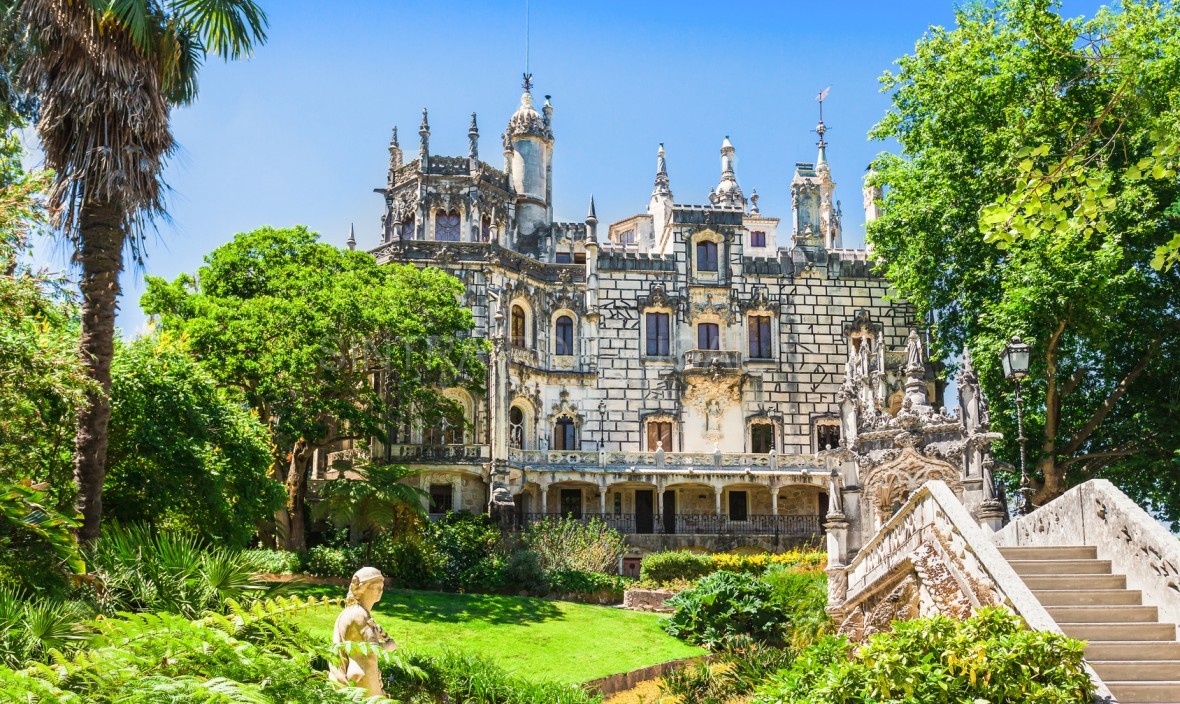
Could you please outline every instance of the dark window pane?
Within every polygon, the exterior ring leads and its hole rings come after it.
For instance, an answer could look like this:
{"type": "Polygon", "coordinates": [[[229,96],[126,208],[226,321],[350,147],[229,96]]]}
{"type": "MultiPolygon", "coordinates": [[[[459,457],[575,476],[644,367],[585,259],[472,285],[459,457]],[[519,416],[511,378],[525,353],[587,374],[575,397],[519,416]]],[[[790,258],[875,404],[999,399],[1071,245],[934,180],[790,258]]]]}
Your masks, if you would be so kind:
{"type": "Polygon", "coordinates": [[[719,350],[719,328],[718,324],[712,323],[701,323],[697,325],[698,335],[698,349],[705,350],[719,350]]]}
{"type": "Polygon", "coordinates": [[[669,313],[647,313],[646,318],[646,354],[650,356],[666,356],[670,354],[669,347],[669,313]]]}
{"type": "Polygon", "coordinates": [[[739,521],[748,521],[747,492],[743,491],[729,491],[729,516],[730,520],[739,521]]]}
{"type": "Polygon", "coordinates": [[[575,426],[572,419],[562,418],[557,421],[554,430],[554,445],[553,449],[560,450],[576,450],[576,443],[575,426]]]}
{"type": "Polygon", "coordinates": [[[562,264],[566,264],[571,263],[571,256],[569,252],[556,252],[555,259],[556,263],[562,264]]]}
{"type": "Polygon", "coordinates": [[[698,271],[710,271],[714,272],[718,270],[717,253],[717,244],[713,242],[706,242],[697,243],[697,267],[698,271]]]}
{"type": "Polygon", "coordinates": [[[751,247],[766,247],[766,233],[762,231],[753,231],[751,234],[751,247]]]}
{"type": "Polygon", "coordinates": [[[775,430],[773,424],[763,423],[752,424],[750,429],[751,437],[751,452],[758,453],[764,454],[775,448],[775,430]]]}
{"type": "Polygon", "coordinates": [[[573,354],[573,323],[571,318],[567,316],[562,316],[557,319],[556,324],[555,336],[556,338],[555,351],[557,355],[566,356],[573,354]]]}
{"type": "Polygon", "coordinates": [[[429,513],[444,513],[453,510],[453,487],[449,484],[431,484],[429,492],[430,496],[429,505],[429,513]]]}
{"type": "Polygon", "coordinates": [[[560,493],[561,515],[577,518],[582,518],[582,489],[561,489],[560,493]]]}
{"type": "Polygon", "coordinates": [[[526,318],[523,309],[519,306],[513,306],[511,314],[511,344],[517,347],[527,347],[526,334],[526,318]]]}
{"type": "Polygon", "coordinates": [[[840,426],[836,424],[825,424],[816,426],[816,444],[817,450],[835,449],[839,447],[840,435],[840,426]]]}
{"type": "Polygon", "coordinates": [[[769,316],[749,316],[749,357],[754,358],[771,358],[773,354],[771,331],[771,320],[769,316]]]}

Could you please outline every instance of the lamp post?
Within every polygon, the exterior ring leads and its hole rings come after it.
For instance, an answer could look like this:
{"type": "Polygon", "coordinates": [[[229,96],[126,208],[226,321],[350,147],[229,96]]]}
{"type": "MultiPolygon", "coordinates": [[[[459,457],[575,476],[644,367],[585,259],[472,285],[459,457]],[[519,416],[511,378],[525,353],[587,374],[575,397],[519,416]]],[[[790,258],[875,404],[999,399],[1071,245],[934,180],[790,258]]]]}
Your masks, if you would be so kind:
{"type": "Polygon", "coordinates": [[[1026,465],[1026,439],[1023,428],[1023,415],[1022,380],[1028,377],[1031,347],[1018,337],[1013,336],[1001,353],[1001,360],[1006,379],[1015,382],[1015,400],[1017,413],[1021,476],[1016,509],[1019,515],[1027,515],[1033,511],[1032,498],[1033,491],[1026,465]]]}
{"type": "Polygon", "coordinates": [[[601,451],[604,447],[603,434],[604,418],[606,410],[606,405],[605,400],[600,400],[598,405],[599,419],[599,428],[597,445],[597,449],[601,451]]]}

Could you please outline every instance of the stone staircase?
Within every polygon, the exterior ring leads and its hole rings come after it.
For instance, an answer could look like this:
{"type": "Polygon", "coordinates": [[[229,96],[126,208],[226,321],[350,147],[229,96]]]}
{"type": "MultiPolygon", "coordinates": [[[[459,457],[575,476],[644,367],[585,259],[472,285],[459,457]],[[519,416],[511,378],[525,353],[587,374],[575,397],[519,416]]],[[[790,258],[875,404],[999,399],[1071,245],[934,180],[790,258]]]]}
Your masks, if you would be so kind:
{"type": "Polygon", "coordinates": [[[999,547],[1000,552],[1065,634],[1087,642],[1085,654],[1087,660],[1120,703],[1180,703],[1180,647],[1176,624],[1160,623],[1156,606],[1143,606],[1140,592],[1127,589],[1125,575],[1113,574],[1110,561],[1097,559],[1097,548],[1088,546],[1061,546],[1057,547],[999,547]]]}

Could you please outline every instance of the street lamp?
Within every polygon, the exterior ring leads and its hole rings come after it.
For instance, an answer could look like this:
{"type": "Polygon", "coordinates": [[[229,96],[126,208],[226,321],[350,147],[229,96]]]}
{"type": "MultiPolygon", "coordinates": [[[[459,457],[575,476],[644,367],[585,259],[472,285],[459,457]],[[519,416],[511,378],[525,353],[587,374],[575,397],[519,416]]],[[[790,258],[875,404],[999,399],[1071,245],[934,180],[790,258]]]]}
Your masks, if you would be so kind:
{"type": "Polygon", "coordinates": [[[1001,360],[1006,379],[1013,381],[1016,389],[1015,400],[1017,413],[1021,476],[1016,510],[1019,515],[1027,515],[1033,511],[1032,498],[1033,492],[1026,465],[1026,439],[1023,429],[1023,403],[1021,382],[1028,376],[1031,348],[1018,337],[1013,336],[1001,353],[1001,360]]]}

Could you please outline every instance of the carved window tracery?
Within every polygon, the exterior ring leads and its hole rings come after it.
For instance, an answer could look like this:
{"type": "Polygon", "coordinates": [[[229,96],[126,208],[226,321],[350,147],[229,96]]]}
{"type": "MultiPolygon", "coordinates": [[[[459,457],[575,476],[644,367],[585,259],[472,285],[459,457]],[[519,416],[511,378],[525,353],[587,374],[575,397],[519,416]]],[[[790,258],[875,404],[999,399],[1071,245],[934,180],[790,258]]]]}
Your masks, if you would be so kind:
{"type": "Polygon", "coordinates": [[[510,447],[517,449],[525,449],[525,412],[518,406],[513,406],[509,412],[509,424],[508,443],[510,447]]]}
{"type": "Polygon", "coordinates": [[[449,211],[440,211],[436,212],[435,221],[435,239],[438,241],[445,241],[456,242],[461,240],[461,217],[458,211],[453,210],[449,211]]]}

